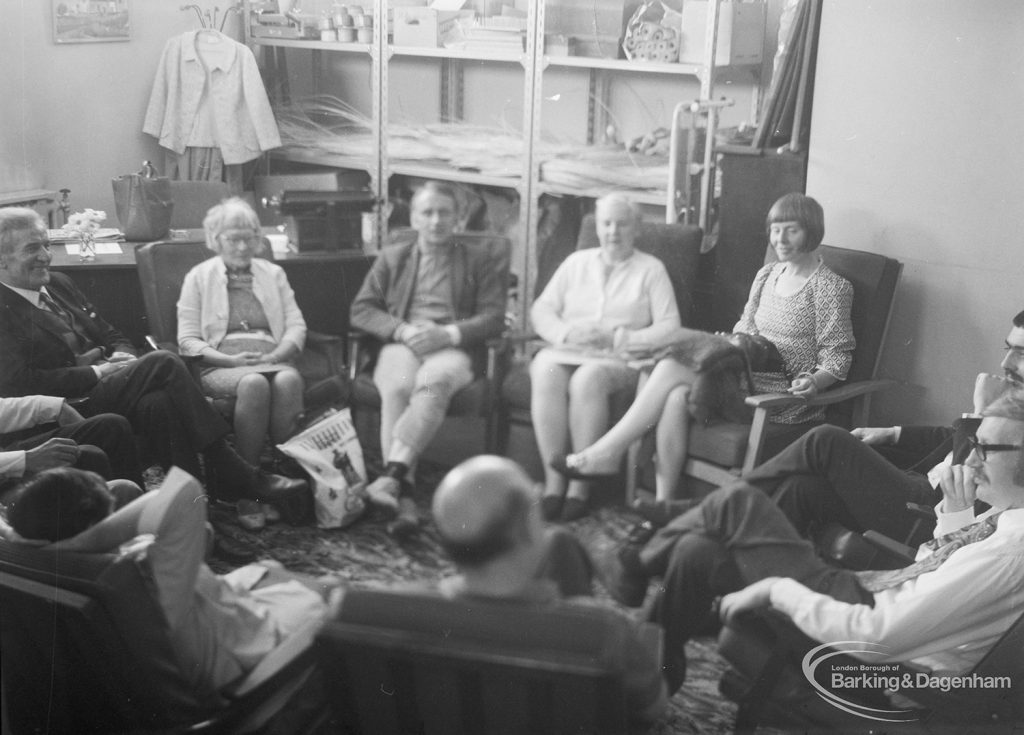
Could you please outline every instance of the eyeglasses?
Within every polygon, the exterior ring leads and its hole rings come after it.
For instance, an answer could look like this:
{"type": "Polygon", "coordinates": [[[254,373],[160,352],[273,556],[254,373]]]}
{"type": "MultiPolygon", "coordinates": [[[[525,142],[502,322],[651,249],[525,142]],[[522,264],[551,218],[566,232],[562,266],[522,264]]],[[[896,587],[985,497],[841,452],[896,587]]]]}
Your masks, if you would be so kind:
{"type": "Polygon", "coordinates": [[[1021,449],[1023,445],[1001,444],[987,444],[978,441],[977,437],[973,436],[968,436],[968,442],[972,449],[977,455],[980,460],[985,461],[989,452],[1003,452],[1021,449]]]}
{"type": "Polygon", "coordinates": [[[33,241],[24,244],[23,249],[24,251],[33,252],[37,252],[41,250],[49,250],[52,244],[50,239],[33,241]]]}
{"type": "Polygon", "coordinates": [[[243,244],[254,246],[260,242],[260,236],[253,234],[247,235],[221,235],[217,238],[224,244],[236,247],[243,244]]]}
{"type": "Polygon", "coordinates": [[[1024,356],[1024,346],[1019,346],[1007,345],[1002,349],[1008,354],[1012,354],[1018,356],[1024,356]]]}

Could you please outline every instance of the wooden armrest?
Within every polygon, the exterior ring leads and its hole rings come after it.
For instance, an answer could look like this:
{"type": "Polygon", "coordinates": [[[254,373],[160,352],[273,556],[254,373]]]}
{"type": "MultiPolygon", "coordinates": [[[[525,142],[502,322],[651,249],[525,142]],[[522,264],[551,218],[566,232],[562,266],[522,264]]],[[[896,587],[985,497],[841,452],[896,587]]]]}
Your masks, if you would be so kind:
{"type": "Polygon", "coordinates": [[[785,393],[760,394],[746,397],[745,404],[755,408],[782,408],[800,404],[815,406],[826,406],[852,399],[857,397],[889,388],[897,384],[895,380],[868,380],[845,384],[831,388],[820,394],[810,399],[800,397],[785,393]]]}
{"type": "Polygon", "coordinates": [[[911,502],[907,502],[906,507],[909,512],[921,519],[934,521],[936,518],[936,513],[934,507],[927,505],[911,502]]]}
{"type": "Polygon", "coordinates": [[[885,379],[867,380],[841,384],[822,393],[807,401],[809,405],[830,405],[871,393],[887,389],[896,385],[898,381],[885,379]]]}
{"type": "Polygon", "coordinates": [[[325,346],[342,345],[346,342],[343,336],[308,330],[306,337],[307,344],[311,346],[325,346]]]}
{"type": "Polygon", "coordinates": [[[915,561],[916,551],[910,547],[894,540],[875,531],[869,530],[864,533],[863,537],[870,543],[902,560],[905,560],[908,565],[915,561]]]}

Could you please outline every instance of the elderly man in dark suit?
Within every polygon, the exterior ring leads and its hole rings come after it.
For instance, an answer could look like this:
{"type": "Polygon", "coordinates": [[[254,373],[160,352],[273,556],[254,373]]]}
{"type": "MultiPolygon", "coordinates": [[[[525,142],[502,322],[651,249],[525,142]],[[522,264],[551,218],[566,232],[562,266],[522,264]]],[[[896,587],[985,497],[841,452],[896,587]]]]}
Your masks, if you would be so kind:
{"type": "Polygon", "coordinates": [[[102,318],[68,276],[49,272],[51,258],[46,226],[38,214],[29,208],[0,209],[0,356],[0,395],[15,396],[36,394],[87,399],[80,411],[87,416],[110,412],[125,416],[162,466],[178,465],[195,476],[201,476],[198,454],[204,455],[209,491],[223,500],[252,498],[283,505],[307,489],[306,482],[260,472],[237,455],[225,440],[230,428],[205,399],[181,359],[170,353],[158,350],[139,357],[127,337],[102,318]]]}
{"type": "Polygon", "coordinates": [[[368,487],[369,500],[398,516],[390,528],[398,535],[414,532],[418,525],[414,502],[402,493],[417,460],[442,423],[452,395],[470,383],[483,366],[485,341],[503,331],[509,263],[505,247],[466,247],[454,233],[459,215],[456,194],[448,185],[429,181],[412,196],[410,218],[416,236],[382,251],[352,304],[351,324],[382,341],[373,376],[381,396],[381,448],[386,464],[385,473],[368,487]]]}

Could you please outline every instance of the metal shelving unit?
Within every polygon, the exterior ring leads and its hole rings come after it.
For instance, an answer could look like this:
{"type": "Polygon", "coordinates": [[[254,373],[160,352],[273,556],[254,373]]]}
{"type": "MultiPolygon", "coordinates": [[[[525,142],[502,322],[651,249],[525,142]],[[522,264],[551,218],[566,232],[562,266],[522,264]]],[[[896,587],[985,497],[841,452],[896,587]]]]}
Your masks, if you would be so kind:
{"type": "MultiPolygon", "coordinates": [[[[395,176],[434,178],[460,183],[514,190],[519,197],[520,259],[512,265],[521,275],[521,294],[531,294],[535,275],[535,235],[540,217],[539,197],[544,194],[598,197],[605,188],[571,186],[541,180],[542,149],[541,143],[544,76],[554,70],[587,70],[586,140],[592,144],[605,127],[604,111],[611,90],[620,79],[638,75],[671,83],[687,78],[699,80],[699,100],[683,100],[674,112],[671,130],[671,160],[664,188],[631,191],[637,202],[654,207],[664,207],[666,221],[692,219],[705,226],[714,177],[714,133],[719,103],[707,104],[715,95],[715,64],[720,0],[710,0],[706,21],[704,63],[698,65],[544,54],[546,1],[534,0],[529,3],[524,52],[483,53],[452,49],[391,45],[387,26],[388,0],[373,0],[375,42],[371,44],[259,38],[251,37],[249,22],[250,3],[245,0],[245,41],[255,47],[269,47],[272,59],[287,49],[310,50],[314,89],[321,89],[322,54],[341,54],[369,57],[372,85],[373,152],[366,156],[317,155],[293,151],[271,154],[276,158],[366,171],[370,176],[374,192],[381,204],[387,200],[390,179],[395,176]],[[456,168],[444,162],[399,160],[390,153],[386,131],[391,119],[391,89],[397,63],[413,59],[438,66],[439,86],[437,90],[441,122],[463,121],[465,96],[464,75],[467,66],[491,65],[522,70],[522,131],[523,151],[521,168],[517,176],[501,176],[456,168]],[[702,151],[678,142],[687,114],[705,116],[705,138],[702,151]],[[700,174],[700,205],[696,216],[691,212],[690,176],[700,174]]],[[[384,206],[379,208],[377,233],[386,232],[384,206]]]]}

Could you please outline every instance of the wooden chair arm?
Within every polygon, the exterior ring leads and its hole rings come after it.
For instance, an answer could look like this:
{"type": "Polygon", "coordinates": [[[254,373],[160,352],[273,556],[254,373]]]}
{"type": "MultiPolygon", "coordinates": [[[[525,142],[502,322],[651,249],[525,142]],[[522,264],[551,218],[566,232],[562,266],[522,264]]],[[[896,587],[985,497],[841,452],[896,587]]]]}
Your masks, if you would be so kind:
{"type": "Polygon", "coordinates": [[[914,562],[916,554],[915,550],[909,546],[900,542],[894,540],[882,534],[872,530],[869,530],[863,533],[863,538],[870,543],[880,549],[903,561],[908,565],[914,562]]]}
{"type": "Polygon", "coordinates": [[[749,396],[745,399],[746,404],[754,408],[783,408],[795,405],[825,406],[843,402],[861,396],[887,389],[896,385],[896,380],[866,380],[841,385],[830,389],[812,398],[808,399],[785,393],[772,393],[749,396]]]}
{"type": "Polygon", "coordinates": [[[341,336],[309,330],[306,337],[306,349],[322,354],[327,359],[328,369],[331,375],[339,375],[345,373],[346,357],[345,349],[346,339],[341,336]]]}

